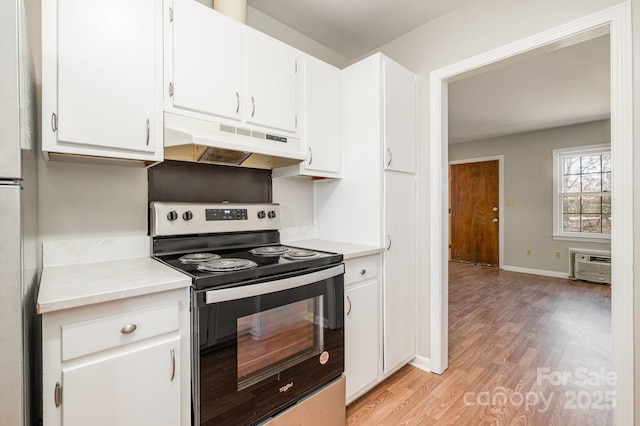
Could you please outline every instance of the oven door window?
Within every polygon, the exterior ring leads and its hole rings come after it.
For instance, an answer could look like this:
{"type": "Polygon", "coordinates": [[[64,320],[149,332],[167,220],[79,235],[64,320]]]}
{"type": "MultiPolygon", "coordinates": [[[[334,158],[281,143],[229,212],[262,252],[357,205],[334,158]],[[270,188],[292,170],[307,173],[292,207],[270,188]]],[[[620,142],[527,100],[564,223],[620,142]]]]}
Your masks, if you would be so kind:
{"type": "Polygon", "coordinates": [[[308,359],[319,355],[324,351],[323,330],[322,295],[246,316],[237,319],[237,370],[238,390],[242,390],[308,359]]]}

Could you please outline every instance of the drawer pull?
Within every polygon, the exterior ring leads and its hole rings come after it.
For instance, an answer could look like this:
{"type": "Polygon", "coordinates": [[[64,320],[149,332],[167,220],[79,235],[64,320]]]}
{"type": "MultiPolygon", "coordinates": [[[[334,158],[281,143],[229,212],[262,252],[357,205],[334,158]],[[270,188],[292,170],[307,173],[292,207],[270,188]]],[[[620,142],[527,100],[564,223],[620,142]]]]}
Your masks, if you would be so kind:
{"type": "Polygon", "coordinates": [[[134,332],[137,328],[138,327],[134,324],[129,324],[122,327],[121,332],[123,334],[130,334],[134,332]]]}
{"type": "Polygon", "coordinates": [[[362,269],[360,272],[360,274],[364,276],[366,273],[367,272],[366,269],[362,269]]]}
{"type": "Polygon", "coordinates": [[[346,315],[349,316],[351,312],[352,308],[352,304],[350,299],[348,295],[347,297],[347,300],[349,304],[349,306],[348,311],[346,315]]]}

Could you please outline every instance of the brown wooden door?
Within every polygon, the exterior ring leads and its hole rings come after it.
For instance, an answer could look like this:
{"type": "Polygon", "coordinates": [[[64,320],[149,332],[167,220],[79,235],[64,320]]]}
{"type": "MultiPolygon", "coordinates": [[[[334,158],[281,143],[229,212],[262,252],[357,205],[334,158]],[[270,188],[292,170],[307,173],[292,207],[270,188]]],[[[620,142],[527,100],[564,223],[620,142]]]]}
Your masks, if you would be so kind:
{"type": "Polygon", "coordinates": [[[450,165],[449,170],[450,192],[450,260],[499,267],[499,164],[498,160],[480,162],[450,165]]]}

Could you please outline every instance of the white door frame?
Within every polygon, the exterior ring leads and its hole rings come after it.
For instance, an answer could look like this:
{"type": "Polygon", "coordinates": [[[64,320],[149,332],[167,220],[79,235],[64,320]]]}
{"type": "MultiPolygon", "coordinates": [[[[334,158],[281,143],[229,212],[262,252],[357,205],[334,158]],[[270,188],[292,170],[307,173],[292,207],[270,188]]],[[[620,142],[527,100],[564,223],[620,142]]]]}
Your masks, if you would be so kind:
{"type": "Polygon", "coordinates": [[[430,75],[430,170],[429,174],[430,220],[430,353],[431,371],[442,373],[448,367],[448,274],[447,265],[448,217],[447,213],[448,187],[446,180],[448,161],[448,84],[488,68],[498,66],[500,62],[535,51],[550,50],[577,39],[585,40],[608,28],[611,52],[611,148],[613,165],[612,180],[621,184],[614,184],[612,190],[612,283],[613,365],[618,377],[614,388],[616,400],[614,419],[616,424],[634,424],[634,371],[633,288],[634,281],[633,258],[633,183],[633,98],[631,5],[628,1],[597,13],[434,71],[430,75]]]}
{"type": "MultiPolygon", "coordinates": [[[[499,263],[498,265],[499,269],[503,269],[504,265],[504,205],[505,207],[504,198],[504,155],[498,155],[494,156],[490,156],[484,157],[450,161],[447,163],[451,165],[475,163],[498,160],[499,176],[499,198],[498,202],[499,222],[499,242],[498,240],[499,248],[499,263]]],[[[447,219],[449,216],[447,213],[447,219]]]]}

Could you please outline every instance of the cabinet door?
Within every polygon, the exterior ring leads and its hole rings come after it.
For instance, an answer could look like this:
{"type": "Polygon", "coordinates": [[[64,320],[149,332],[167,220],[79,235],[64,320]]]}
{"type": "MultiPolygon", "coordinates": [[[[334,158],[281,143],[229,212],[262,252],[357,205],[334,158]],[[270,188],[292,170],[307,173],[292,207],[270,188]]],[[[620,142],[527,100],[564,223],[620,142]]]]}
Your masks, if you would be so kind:
{"type": "Polygon", "coordinates": [[[62,379],[63,394],[62,405],[63,424],[67,426],[105,425],[179,425],[181,421],[180,368],[180,337],[145,347],[131,350],[112,357],[103,358],[92,362],[77,364],[73,367],[63,368],[62,379]]]}
{"type": "Polygon", "coordinates": [[[384,318],[384,372],[388,373],[414,357],[416,352],[416,186],[415,175],[390,172],[385,172],[385,229],[388,250],[384,254],[383,266],[384,272],[383,294],[384,318]]]}
{"type": "MultiPolygon", "coordinates": [[[[158,98],[161,71],[157,72],[161,62],[161,11],[160,2],[153,0],[118,0],[106,1],[84,0],[57,0],[57,16],[43,16],[47,19],[56,19],[57,32],[51,37],[57,37],[57,57],[49,51],[43,57],[44,61],[56,61],[57,80],[48,82],[57,85],[57,116],[57,143],[150,152],[154,152],[156,143],[161,143],[161,105],[158,98]]],[[[56,151],[67,152],[63,148],[56,151]]]]}
{"type": "Polygon", "coordinates": [[[378,311],[379,301],[377,280],[367,284],[345,290],[345,364],[346,386],[346,397],[348,401],[360,391],[377,380],[378,376],[378,365],[380,349],[378,337],[379,333],[379,320],[378,311]]]}
{"type": "Polygon", "coordinates": [[[171,64],[173,75],[173,106],[193,111],[239,120],[241,116],[242,58],[242,38],[243,26],[229,18],[193,0],[173,0],[173,59],[171,64]]]}
{"type": "Polygon", "coordinates": [[[383,58],[383,71],[384,87],[383,91],[384,125],[384,152],[385,170],[392,170],[412,173],[416,173],[416,79],[415,74],[387,58],[383,58]]]}
{"type": "Polygon", "coordinates": [[[340,90],[341,70],[315,58],[307,56],[305,60],[305,120],[305,140],[308,152],[308,158],[304,165],[304,170],[327,172],[338,174],[341,166],[340,107],[340,90]]]}
{"type": "Polygon", "coordinates": [[[245,99],[246,103],[245,120],[249,123],[295,133],[297,124],[296,111],[296,93],[297,75],[296,50],[289,46],[247,27],[245,32],[246,42],[246,88],[245,99]]]}

